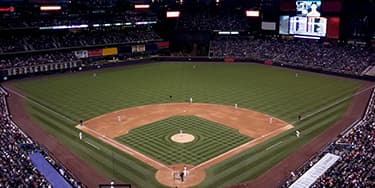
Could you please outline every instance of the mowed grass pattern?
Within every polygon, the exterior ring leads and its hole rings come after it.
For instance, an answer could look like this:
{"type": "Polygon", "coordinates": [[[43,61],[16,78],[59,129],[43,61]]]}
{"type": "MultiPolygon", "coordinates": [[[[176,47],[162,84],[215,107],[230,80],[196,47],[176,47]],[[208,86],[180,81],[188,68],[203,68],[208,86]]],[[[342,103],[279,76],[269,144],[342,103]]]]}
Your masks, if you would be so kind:
{"type": "Polygon", "coordinates": [[[186,102],[191,95],[196,102],[232,105],[237,103],[240,107],[266,113],[293,124],[301,131],[301,136],[298,140],[294,134],[295,129],[286,132],[281,135],[207,169],[206,180],[197,187],[220,187],[246,181],[255,178],[294,151],[301,147],[310,140],[342,117],[349,104],[350,100],[346,100],[329,108],[324,108],[335,102],[353,95],[360,85],[358,81],[268,66],[249,64],[199,63],[194,70],[190,61],[189,63],[156,63],[69,74],[57,75],[29,80],[23,80],[12,83],[12,87],[26,96],[26,109],[34,120],[41,126],[57,138],[78,156],[85,160],[106,177],[122,182],[128,182],[141,187],[164,187],[155,180],[156,170],[129,155],[123,153],[87,135],[83,135],[87,141],[98,146],[102,150],[98,150],[78,140],[78,131],[74,126],[78,124],[80,119],[86,120],[103,114],[124,108],[149,104],[170,102],[169,95],[173,95],[173,102],[186,102]],[[299,114],[303,117],[303,121],[294,122],[299,114]],[[282,143],[268,150],[264,149],[280,142],[282,143]],[[319,112],[308,118],[304,118],[307,114],[319,112]],[[97,73],[96,79],[92,77],[93,72],[97,73]],[[112,162],[112,152],[114,157],[114,166],[112,162]]]}
{"type": "Polygon", "coordinates": [[[143,153],[164,164],[189,164],[196,165],[201,163],[251,140],[251,138],[240,134],[238,130],[203,119],[193,116],[175,116],[170,118],[149,124],[132,130],[128,134],[115,138],[119,141],[143,153]],[[175,134],[179,134],[180,128],[185,133],[191,134],[195,136],[195,140],[192,142],[183,144],[174,142],[169,138],[175,134]]]}

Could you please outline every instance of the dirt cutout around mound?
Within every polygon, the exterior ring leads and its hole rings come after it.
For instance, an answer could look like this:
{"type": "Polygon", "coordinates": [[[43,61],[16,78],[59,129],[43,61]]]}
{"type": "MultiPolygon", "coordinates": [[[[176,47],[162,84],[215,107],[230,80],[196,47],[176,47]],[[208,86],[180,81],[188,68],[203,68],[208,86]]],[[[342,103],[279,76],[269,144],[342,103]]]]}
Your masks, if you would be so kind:
{"type": "Polygon", "coordinates": [[[258,112],[242,108],[237,108],[233,106],[220,105],[216,104],[194,103],[168,103],[166,104],[158,104],[134,107],[121,110],[105,114],[86,121],[81,125],[75,126],[79,129],[107,143],[112,145],[118,149],[127,153],[153,167],[157,169],[156,178],[160,183],[169,186],[189,187],[201,183],[205,177],[205,169],[233,156],[245,150],[271,138],[289,129],[293,128],[293,126],[277,118],[258,112]],[[179,164],[167,166],[117,141],[113,138],[126,134],[132,129],[175,116],[180,116],[183,115],[192,115],[236,129],[242,134],[254,139],[233,149],[195,166],[188,165],[189,173],[184,182],[175,179],[176,172],[180,172],[184,169],[179,164]]]}

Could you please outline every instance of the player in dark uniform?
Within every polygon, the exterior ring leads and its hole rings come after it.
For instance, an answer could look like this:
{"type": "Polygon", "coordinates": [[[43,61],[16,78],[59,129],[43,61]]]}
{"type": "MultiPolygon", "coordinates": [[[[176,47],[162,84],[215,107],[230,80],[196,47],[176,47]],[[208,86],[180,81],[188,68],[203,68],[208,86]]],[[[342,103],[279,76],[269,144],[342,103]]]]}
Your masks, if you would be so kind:
{"type": "Polygon", "coordinates": [[[182,183],[183,181],[184,183],[184,173],[182,171],[179,175],[182,183]]]}

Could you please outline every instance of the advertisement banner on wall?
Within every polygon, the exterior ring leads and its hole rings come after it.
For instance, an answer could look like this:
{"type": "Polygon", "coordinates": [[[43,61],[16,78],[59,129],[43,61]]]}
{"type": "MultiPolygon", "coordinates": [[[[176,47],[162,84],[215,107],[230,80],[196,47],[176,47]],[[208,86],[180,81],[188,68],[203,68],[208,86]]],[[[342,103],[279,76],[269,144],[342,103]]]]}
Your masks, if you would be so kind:
{"type": "Polygon", "coordinates": [[[102,49],[97,49],[95,50],[89,50],[88,53],[88,57],[97,57],[102,56],[102,49]]]}
{"type": "Polygon", "coordinates": [[[117,55],[118,55],[118,49],[116,48],[104,48],[102,51],[102,55],[104,56],[117,55]]]}
{"type": "Polygon", "coordinates": [[[132,53],[140,53],[145,52],[145,45],[143,44],[141,45],[133,45],[132,48],[132,53]]]}
{"type": "Polygon", "coordinates": [[[74,53],[77,58],[87,58],[88,56],[88,51],[86,50],[82,50],[78,51],[75,51],[74,53]]]}

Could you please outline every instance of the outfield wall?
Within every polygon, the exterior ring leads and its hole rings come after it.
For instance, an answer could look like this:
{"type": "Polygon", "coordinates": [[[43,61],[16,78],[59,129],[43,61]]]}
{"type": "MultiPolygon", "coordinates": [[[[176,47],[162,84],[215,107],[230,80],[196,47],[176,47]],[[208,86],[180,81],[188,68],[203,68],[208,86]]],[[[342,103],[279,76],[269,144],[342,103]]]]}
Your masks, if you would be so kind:
{"type": "Polygon", "coordinates": [[[286,64],[278,62],[274,62],[270,60],[264,60],[252,58],[230,58],[232,60],[228,61],[225,61],[229,58],[216,58],[204,57],[205,56],[199,57],[188,57],[184,56],[180,57],[162,56],[158,57],[154,57],[153,60],[162,61],[174,61],[172,62],[181,61],[202,62],[222,62],[231,63],[235,62],[240,63],[253,63],[264,64],[272,66],[284,67],[289,68],[295,69],[312,72],[328,74],[336,76],[366,80],[375,81],[375,77],[367,76],[366,75],[360,76],[343,73],[330,72],[330,71],[315,67],[304,67],[290,64],[286,64]]]}
{"type": "MultiPolygon", "coordinates": [[[[331,72],[317,67],[304,67],[291,64],[286,64],[278,62],[274,62],[270,60],[250,59],[243,58],[237,59],[231,57],[229,61],[228,58],[212,58],[204,56],[197,57],[181,56],[150,56],[136,59],[131,59],[119,61],[105,61],[99,62],[77,63],[72,66],[68,66],[72,63],[59,63],[62,64],[58,66],[57,65],[55,69],[43,71],[30,71],[26,74],[17,75],[13,75],[9,76],[8,70],[1,70],[0,73],[1,80],[5,81],[4,77],[7,77],[6,80],[11,79],[16,79],[34,76],[46,75],[58,73],[92,70],[110,67],[125,66],[129,65],[140,64],[164,61],[169,62],[180,62],[184,63],[193,62],[200,62],[235,63],[249,63],[266,64],[264,65],[283,67],[311,72],[327,74],[331,75],[344,77],[364,80],[375,81],[375,77],[373,77],[366,75],[361,76],[357,75],[352,75],[344,73],[331,72]]],[[[36,67],[42,67],[46,65],[39,65],[36,67]]]]}

